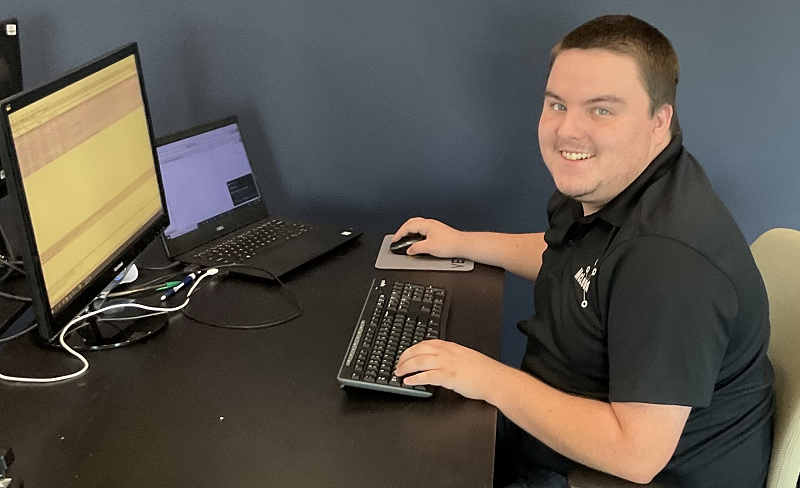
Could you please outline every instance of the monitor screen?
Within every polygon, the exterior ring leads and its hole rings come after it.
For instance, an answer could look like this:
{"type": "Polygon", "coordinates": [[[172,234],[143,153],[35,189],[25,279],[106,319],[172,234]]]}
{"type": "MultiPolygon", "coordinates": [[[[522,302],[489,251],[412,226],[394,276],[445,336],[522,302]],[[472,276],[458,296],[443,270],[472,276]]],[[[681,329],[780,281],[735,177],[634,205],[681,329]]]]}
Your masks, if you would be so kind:
{"type": "Polygon", "coordinates": [[[260,204],[260,196],[236,120],[227,119],[225,125],[214,127],[181,137],[176,136],[174,141],[158,145],[157,151],[170,215],[170,224],[164,233],[167,239],[175,239],[203,225],[212,224],[238,207],[260,204]],[[202,189],[202,197],[198,197],[198,189],[202,189]]]}
{"type": "Polygon", "coordinates": [[[0,154],[8,173],[11,195],[16,197],[28,247],[23,251],[42,337],[52,341],[64,325],[90,303],[99,292],[153,240],[168,224],[159,169],[157,165],[150,120],[136,45],[131,44],[106,55],[44,86],[6,100],[0,110],[4,144],[0,145],[0,154]]]}

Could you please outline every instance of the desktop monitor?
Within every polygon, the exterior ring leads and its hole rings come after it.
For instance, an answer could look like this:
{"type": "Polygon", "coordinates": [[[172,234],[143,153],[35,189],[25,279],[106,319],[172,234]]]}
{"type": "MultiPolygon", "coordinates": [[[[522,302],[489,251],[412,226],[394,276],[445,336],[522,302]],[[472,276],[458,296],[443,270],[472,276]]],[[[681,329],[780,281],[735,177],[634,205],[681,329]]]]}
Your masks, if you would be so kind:
{"type": "MultiPolygon", "coordinates": [[[[14,18],[0,20],[0,100],[17,93],[23,90],[18,21],[14,18]]],[[[0,167],[0,199],[7,194],[5,179],[5,174],[1,165],[0,167]]]]}
{"type": "MultiPolygon", "coordinates": [[[[47,84],[5,99],[0,106],[0,159],[6,169],[10,195],[17,207],[23,233],[22,251],[31,291],[40,338],[51,344],[55,344],[62,328],[94,301],[97,295],[151,242],[167,227],[168,219],[137,47],[135,43],[120,48],[74,70],[47,84]]],[[[110,338],[112,345],[120,345],[131,338],[123,329],[110,338]]]]}

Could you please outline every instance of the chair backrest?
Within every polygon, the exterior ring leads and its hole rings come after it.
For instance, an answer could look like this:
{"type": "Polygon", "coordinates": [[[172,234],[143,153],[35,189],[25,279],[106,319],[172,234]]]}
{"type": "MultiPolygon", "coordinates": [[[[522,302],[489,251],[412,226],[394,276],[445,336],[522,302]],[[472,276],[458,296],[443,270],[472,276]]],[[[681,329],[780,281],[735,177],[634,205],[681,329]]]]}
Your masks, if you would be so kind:
{"type": "Polygon", "coordinates": [[[750,247],[765,284],[769,299],[771,336],[768,353],[775,372],[776,409],[774,423],[774,440],[767,484],[767,488],[796,488],[800,474],[800,230],[777,228],[765,232],[750,247]]]}

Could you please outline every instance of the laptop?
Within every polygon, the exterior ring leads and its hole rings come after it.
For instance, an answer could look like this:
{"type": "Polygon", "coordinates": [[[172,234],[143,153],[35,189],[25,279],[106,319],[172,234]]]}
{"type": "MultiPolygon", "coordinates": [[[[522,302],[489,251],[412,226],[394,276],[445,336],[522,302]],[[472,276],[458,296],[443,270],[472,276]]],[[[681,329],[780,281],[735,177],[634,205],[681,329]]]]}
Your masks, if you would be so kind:
{"type": "Polygon", "coordinates": [[[157,139],[156,145],[170,223],[162,237],[168,256],[177,261],[209,267],[243,263],[248,266],[232,267],[230,271],[264,277],[263,269],[276,276],[280,276],[362,235],[352,229],[340,229],[285,220],[272,216],[268,211],[257,184],[243,143],[236,116],[220,120],[157,139]]]}

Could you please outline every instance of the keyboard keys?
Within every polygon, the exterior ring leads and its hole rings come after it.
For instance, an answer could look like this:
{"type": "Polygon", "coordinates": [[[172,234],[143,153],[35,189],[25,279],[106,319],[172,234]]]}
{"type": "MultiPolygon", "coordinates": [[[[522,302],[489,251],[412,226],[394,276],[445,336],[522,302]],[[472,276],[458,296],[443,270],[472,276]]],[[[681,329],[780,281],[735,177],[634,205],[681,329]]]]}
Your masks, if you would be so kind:
{"type": "Polygon", "coordinates": [[[338,376],[339,381],[344,385],[374,389],[408,395],[426,397],[432,395],[432,387],[406,385],[394,373],[398,360],[406,349],[424,340],[443,338],[449,301],[449,297],[444,289],[428,285],[376,279],[371,287],[338,376]]]}
{"type": "Polygon", "coordinates": [[[271,245],[294,238],[308,231],[312,227],[299,223],[289,222],[279,219],[273,219],[268,221],[255,224],[213,246],[201,249],[194,253],[194,257],[204,259],[216,264],[228,264],[244,262],[261,250],[271,245]]]}

